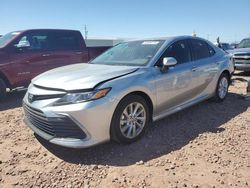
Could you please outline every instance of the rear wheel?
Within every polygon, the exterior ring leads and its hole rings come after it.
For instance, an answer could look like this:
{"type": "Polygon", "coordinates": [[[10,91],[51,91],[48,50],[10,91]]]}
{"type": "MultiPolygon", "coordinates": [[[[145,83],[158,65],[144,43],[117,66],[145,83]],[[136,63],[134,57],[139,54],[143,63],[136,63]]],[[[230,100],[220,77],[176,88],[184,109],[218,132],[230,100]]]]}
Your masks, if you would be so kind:
{"type": "Polygon", "coordinates": [[[0,101],[6,94],[6,85],[4,81],[0,78],[0,101]]]}
{"type": "Polygon", "coordinates": [[[220,102],[221,102],[226,98],[228,91],[229,83],[229,79],[227,74],[223,73],[222,73],[218,81],[216,90],[215,97],[214,96],[215,101],[220,102]]]}
{"type": "Polygon", "coordinates": [[[146,102],[143,97],[136,95],[130,95],[122,100],[118,105],[115,111],[112,119],[111,128],[111,137],[115,140],[123,144],[135,142],[137,140],[142,136],[145,131],[145,130],[149,123],[149,110],[146,102]]]}

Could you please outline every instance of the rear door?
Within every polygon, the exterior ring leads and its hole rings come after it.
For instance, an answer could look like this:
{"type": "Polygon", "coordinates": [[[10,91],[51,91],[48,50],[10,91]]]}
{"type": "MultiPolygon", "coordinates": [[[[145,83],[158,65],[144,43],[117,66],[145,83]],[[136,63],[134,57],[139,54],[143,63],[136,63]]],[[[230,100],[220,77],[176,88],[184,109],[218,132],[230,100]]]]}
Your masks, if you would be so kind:
{"type": "Polygon", "coordinates": [[[50,69],[62,66],[76,63],[87,62],[88,58],[88,53],[83,39],[80,33],[81,32],[73,31],[53,31],[52,36],[53,34],[52,43],[52,47],[53,53],[51,58],[51,62],[49,63],[49,67],[50,69]]]}
{"type": "Polygon", "coordinates": [[[28,31],[23,34],[14,41],[11,47],[11,55],[10,55],[12,70],[13,68],[13,74],[12,83],[14,87],[23,86],[27,85],[30,81],[33,78],[39,74],[47,70],[47,65],[49,58],[46,54],[50,54],[51,52],[49,40],[50,36],[48,32],[44,31],[28,31]]]}
{"type": "Polygon", "coordinates": [[[190,39],[189,41],[191,46],[194,65],[192,69],[193,74],[193,78],[196,84],[196,86],[194,89],[196,96],[205,95],[209,93],[204,92],[212,81],[219,69],[218,65],[216,62],[214,49],[206,42],[202,40],[198,39],[190,39]]]}

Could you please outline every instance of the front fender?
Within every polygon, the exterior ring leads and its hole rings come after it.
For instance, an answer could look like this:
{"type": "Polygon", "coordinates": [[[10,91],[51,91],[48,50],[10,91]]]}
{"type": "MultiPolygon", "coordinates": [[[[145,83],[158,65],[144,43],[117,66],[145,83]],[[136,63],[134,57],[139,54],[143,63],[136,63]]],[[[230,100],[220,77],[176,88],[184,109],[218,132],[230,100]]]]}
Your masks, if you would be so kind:
{"type": "Polygon", "coordinates": [[[157,108],[156,107],[156,88],[154,78],[152,71],[144,70],[139,70],[131,74],[106,82],[99,86],[101,88],[111,87],[112,88],[109,94],[110,100],[111,100],[115,101],[116,105],[126,96],[134,92],[142,92],[148,96],[151,100],[153,105],[153,109],[157,108]]]}

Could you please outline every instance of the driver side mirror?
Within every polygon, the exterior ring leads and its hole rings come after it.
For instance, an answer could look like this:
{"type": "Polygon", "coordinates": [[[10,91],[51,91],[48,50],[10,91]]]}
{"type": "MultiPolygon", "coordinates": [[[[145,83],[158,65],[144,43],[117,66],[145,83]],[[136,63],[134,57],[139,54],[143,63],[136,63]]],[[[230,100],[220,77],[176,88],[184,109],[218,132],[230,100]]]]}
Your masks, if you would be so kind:
{"type": "Polygon", "coordinates": [[[26,41],[19,41],[19,43],[15,45],[17,48],[26,48],[30,47],[30,45],[29,41],[25,40],[26,41]]]}
{"type": "Polygon", "coordinates": [[[163,60],[161,70],[162,72],[166,72],[169,68],[169,67],[173,67],[177,64],[177,60],[175,58],[171,57],[164,57],[163,60]]]}
{"type": "Polygon", "coordinates": [[[30,45],[29,41],[25,40],[26,41],[19,41],[19,43],[15,45],[15,47],[17,50],[18,51],[22,51],[29,48],[30,46],[30,45]]]}

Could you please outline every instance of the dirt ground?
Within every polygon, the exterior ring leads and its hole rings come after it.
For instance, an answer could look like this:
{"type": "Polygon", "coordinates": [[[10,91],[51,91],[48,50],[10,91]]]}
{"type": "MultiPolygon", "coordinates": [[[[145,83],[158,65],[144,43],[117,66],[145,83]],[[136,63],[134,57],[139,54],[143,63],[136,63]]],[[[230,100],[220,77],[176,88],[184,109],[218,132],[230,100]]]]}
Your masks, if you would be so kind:
{"type": "Polygon", "coordinates": [[[147,131],[143,138],[137,142],[129,145],[121,145],[111,142],[87,149],[69,149],[50,144],[39,137],[34,135],[30,129],[26,127],[22,120],[23,116],[21,105],[24,92],[18,92],[9,94],[4,101],[0,101],[0,187],[99,187],[133,187],[137,188],[144,187],[225,187],[250,187],[250,100],[245,100],[239,95],[246,92],[246,81],[250,79],[250,74],[238,72],[233,78],[233,84],[230,88],[228,98],[222,103],[217,103],[210,101],[206,101],[154,123],[147,131]]]}

